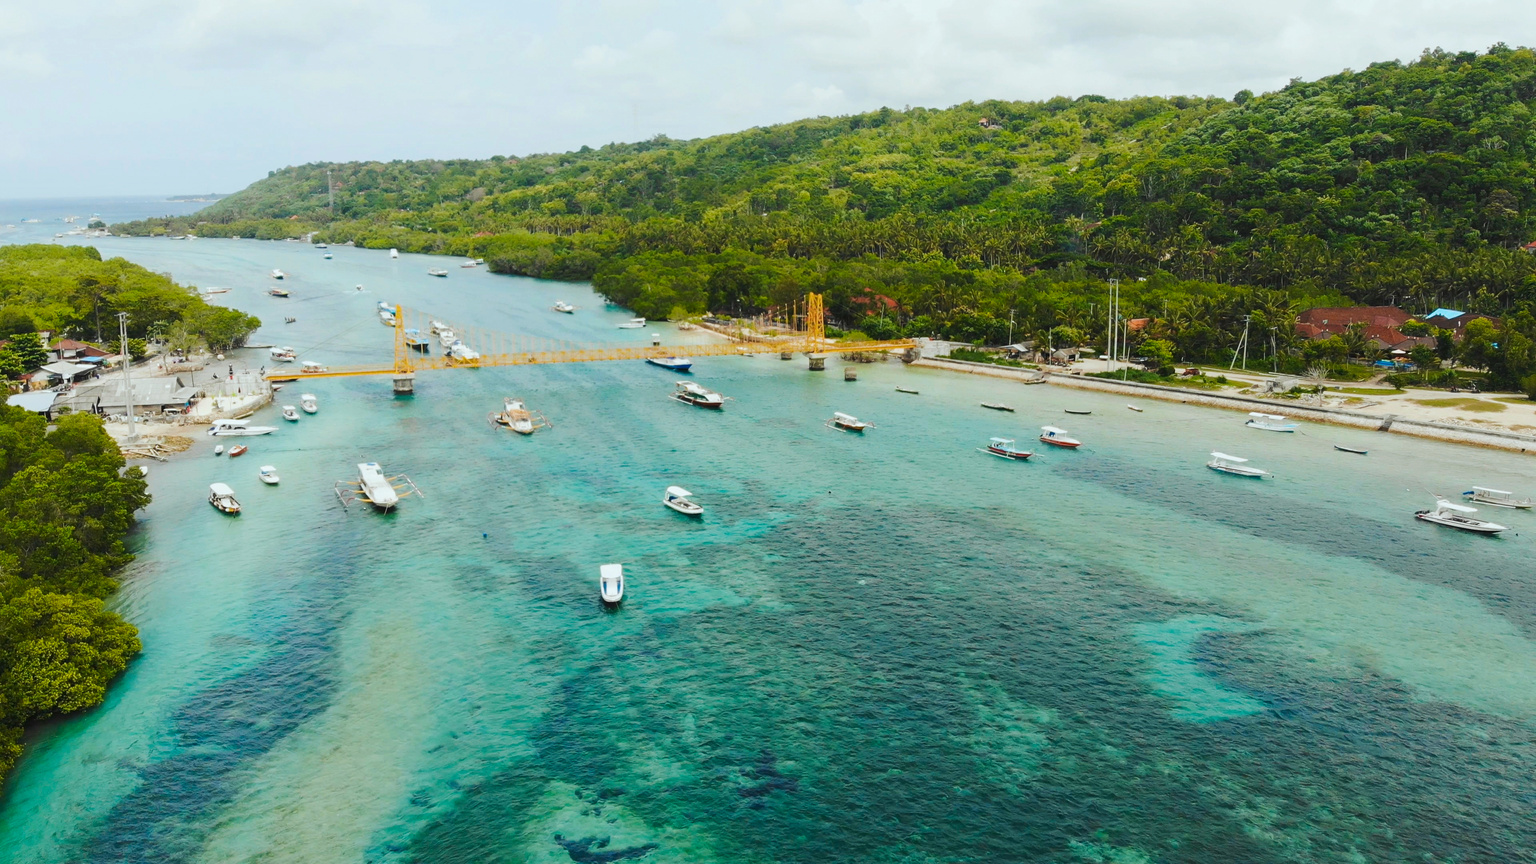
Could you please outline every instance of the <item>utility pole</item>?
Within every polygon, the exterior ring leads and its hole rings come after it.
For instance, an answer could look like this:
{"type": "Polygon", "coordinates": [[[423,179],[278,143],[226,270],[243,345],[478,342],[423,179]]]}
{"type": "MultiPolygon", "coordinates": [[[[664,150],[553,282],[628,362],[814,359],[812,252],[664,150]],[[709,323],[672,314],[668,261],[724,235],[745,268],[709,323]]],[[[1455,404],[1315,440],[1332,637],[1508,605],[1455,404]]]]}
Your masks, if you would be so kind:
{"type": "Polygon", "coordinates": [[[1108,318],[1107,354],[1106,371],[1112,371],[1116,355],[1118,328],[1119,289],[1121,284],[1118,279],[1109,279],[1108,283],[1110,290],[1110,296],[1108,306],[1109,313],[1108,318]]]}
{"type": "Polygon", "coordinates": [[[135,418],[130,370],[131,364],[129,346],[126,327],[127,312],[118,312],[120,328],[120,340],[119,344],[123,359],[123,368],[124,388],[128,420],[128,433],[125,443],[136,443],[138,439],[135,426],[135,418]]]}
{"type": "Polygon", "coordinates": [[[1247,345],[1248,345],[1249,326],[1251,319],[1251,315],[1245,315],[1244,319],[1245,323],[1245,327],[1238,346],[1234,351],[1234,356],[1229,366],[1229,371],[1236,367],[1239,351],[1243,359],[1243,368],[1246,372],[1247,345]]]}
{"type": "Polygon", "coordinates": [[[1276,334],[1276,327],[1271,327],[1271,342],[1272,364],[1272,372],[1278,375],[1278,360],[1276,334]]]}
{"type": "Polygon", "coordinates": [[[1014,321],[1014,310],[1010,309],[1010,319],[1008,343],[1011,347],[1013,343],[1014,321]]]}

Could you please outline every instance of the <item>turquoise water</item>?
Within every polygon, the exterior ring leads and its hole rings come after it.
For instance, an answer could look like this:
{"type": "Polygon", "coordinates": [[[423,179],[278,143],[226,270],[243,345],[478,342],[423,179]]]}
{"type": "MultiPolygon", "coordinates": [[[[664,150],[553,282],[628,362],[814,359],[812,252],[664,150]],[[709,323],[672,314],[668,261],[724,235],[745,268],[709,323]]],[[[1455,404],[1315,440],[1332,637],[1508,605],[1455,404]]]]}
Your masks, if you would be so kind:
{"type": "MultiPolygon", "coordinates": [[[[146,649],[98,710],[38,728],[0,803],[0,845],[9,861],[1145,862],[1536,861],[1536,598],[1530,566],[1536,514],[1499,512],[1517,530],[1497,540],[1463,535],[1412,520],[1432,490],[1451,495],[1476,483],[1536,492],[1536,466],[1520,456],[1307,424],[1297,436],[1246,430],[1239,415],[1151,401],[1132,414],[1125,399],[881,364],[859,367],[859,382],[764,356],[699,359],[692,377],[734,398],[721,413],[669,401],[675,375],[635,362],[421,373],[415,398],[395,399],[381,377],[312,381],[322,412],[283,426],[238,461],[214,458],[206,438],[187,457],[151,468],[152,493],[118,605],[141,629],[146,649]],[[365,459],[410,476],[424,492],[390,515],[341,510],[331,488],[365,459]],[[1028,440],[1042,423],[1063,425],[1087,444],[1016,465],[976,452],[994,434],[1028,440]],[[484,418],[507,395],[522,396],[555,424],[529,439],[491,429],[484,418]],[[1264,483],[1217,475],[1202,466],[1212,448],[1247,456],[1278,476],[1264,483]],[[625,561],[629,593],[617,613],[598,606],[597,565],[625,561]],[[693,522],[660,506],[668,483],[690,488],[709,510],[693,522]],[[233,484],[247,511],[226,519],[204,503],[210,481],[233,484]],[[862,437],[822,427],[834,409],[878,424],[862,437]],[[283,485],[261,487],[255,470],[271,462],[283,485]],[[1372,448],[1365,458],[1332,451],[1334,441],[1372,448]],[[978,408],[984,399],[1017,405],[1011,416],[978,408]]],[[[610,341],[680,336],[665,325],[629,332],[588,288],[453,270],[447,281],[424,276],[443,260],[339,248],[332,262],[300,244],[112,239],[99,246],[191,283],[232,287],[221,299],[269,322],[257,340],[291,345],[331,364],[386,360],[390,337],[371,312],[381,298],[507,332],[610,341]],[[290,302],[262,296],[271,267],[292,272],[290,302]],[[574,317],[547,311],[556,298],[583,307],[574,317]]]]}

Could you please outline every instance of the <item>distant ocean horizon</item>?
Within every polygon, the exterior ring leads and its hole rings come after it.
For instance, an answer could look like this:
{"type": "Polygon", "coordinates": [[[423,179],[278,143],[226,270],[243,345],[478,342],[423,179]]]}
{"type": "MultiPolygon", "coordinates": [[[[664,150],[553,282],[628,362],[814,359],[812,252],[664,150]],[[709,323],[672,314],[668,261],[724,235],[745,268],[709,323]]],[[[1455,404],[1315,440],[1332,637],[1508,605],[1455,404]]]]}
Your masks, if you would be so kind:
{"type": "Polygon", "coordinates": [[[13,244],[47,242],[75,227],[85,227],[90,217],[97,216],[109,224],[155,217],[189,215],[209,205],[211,201],[172,200],[187,197],[187,193],[162,195],[58,197],[0,199],[0,244],[13,244]],[[79,218],[76,223],[68,223],[62,220],[71,216],[79,218]]]}

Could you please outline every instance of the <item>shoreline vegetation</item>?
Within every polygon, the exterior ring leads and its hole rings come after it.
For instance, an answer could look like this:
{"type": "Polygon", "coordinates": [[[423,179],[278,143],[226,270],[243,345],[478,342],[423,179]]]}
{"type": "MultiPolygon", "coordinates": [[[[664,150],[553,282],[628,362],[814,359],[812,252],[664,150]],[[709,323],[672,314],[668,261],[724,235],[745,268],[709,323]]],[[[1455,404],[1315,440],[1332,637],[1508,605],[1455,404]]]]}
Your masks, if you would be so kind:
{"type": "MultiPolygon", "coordinates": [[[[122,569],[133,559],[123,545],[139,510],[151,503],[141,470],[126,468],[123,453],[98,416],[66,413],[52,425],[41,415],[0,403],[0,782],[19,756],[25,727],[30,722],[95,707],[104,699],[106,688],[141,648],[135,628],[106,606],[122,569]]],[[[208,305],[193,289],[120,258],[103,260],[95,248],[83,246],[0,245],[0,374],[9,393],[24,386],[17,380],[48,362],[48,348],[39,332],[90,341],[115,352],[119,311],[128,313],[129,351],[138,355],[146,338],[187,351],[206,343],[223,349],[241,345],[261,322],[239,311],[208,305]]]]}
{"type": "MultiPolygon", "coordinates": [[[[1536,52],[1497,44],[1485,52],[1428,51],[1412,62],[1387,61],[1260,95],[1244,91],[1231,98],[1057,98],[1040,102],[986,102],[812,119],[686,142],[664,137],[565,153],[469,160],[321,163],[285,168],[194,215],[114,225],[115,233],[292,238],[484,258],[494,272],[591,282],[611,300],[655,320],[703,313],[743,315],[817,291],[825,296],[831,323],[876,337],[923,336],[994,345],[1010,338],[1086,345],[1100,339],[1109,279],[1119,279],[1125,316],[1149,319],[1131,338],[1166,342],[1175,363],[1212,362],[1230,355],[1248,324],[1258,356],[1291,373],[1370,356],[1369,339],[1305,341],[1294,332],[1295,313],[1313,305],[1396,304],[1424,312],[1442,305],[1502,317],[1505,327],[1470,358],[1492,387],[1536,389],[1536,257],[1521,248],[1536,237],[1536,143],[1526,132],[1536,101],[1536,52]]],[[[1461,360],[1459,345],[1437,348],[1442,361],[1461,360]]]]}

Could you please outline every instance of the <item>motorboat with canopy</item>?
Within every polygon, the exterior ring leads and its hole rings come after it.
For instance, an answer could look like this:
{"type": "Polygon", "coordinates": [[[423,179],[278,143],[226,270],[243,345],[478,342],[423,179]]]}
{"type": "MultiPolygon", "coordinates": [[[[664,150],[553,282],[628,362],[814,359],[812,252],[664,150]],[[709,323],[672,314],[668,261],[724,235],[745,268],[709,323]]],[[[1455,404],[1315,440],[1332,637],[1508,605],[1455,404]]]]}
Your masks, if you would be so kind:
{"type": "Polygon", "coordinates": [[[1470,515],[1479,511],[1475,508],[1451,502],[1437,496],[1437,502],[1434,508],[1417,511],[1415,515],[1417,519],[1474,533],[1494,535],[1510,529],[1506,526],[1475,518],[1470,515]]]}
{"type": "Polygon", "coordinates": [[[223,483],[214,483],[209,486],[211,491],[209,502],[214,508],[226,514],[235,515],[241,511],[241,506],[237,500],[231,487],[223,483]]]}
{"type": "Polygon", "coordinates": [[[874,424],[859,420],[857,417],[841,412],[834,412],[833,416],[826,421],[824,425],[846,431],[863,433],[867,428],[874,428],[874,424]]]}
{"type": "Polygon", "coordinates": [[[603,603],[610,606],[616,606],[622,601],[624,592],[624,578],[622,565],[617,563],[600,564],[600,596],[603,603]]]}
{"type": "Polygon", "coordinates": [[[1042,426],[1039,438],[1041,442],[1058,447],[1072,449],[1080,447],[1082,442],[1069,436],[1065,430],[1052,426],[1042,426]]]}
{"type": "Polygon", "coordinates": [[[981,452],[988,453],[1002,458],[1019,461],[1027,460],[1033,455],[1032,451],[1021,450],[1017,448],[1015,439],[992,437],[987,448],[976,448],[981,452]]]}
{"type": "Polygon", "coordinates": [[[250,426],[248,420],[240,419],[215,419],[207,431],[208,435],[217,437],[228,436],[253,436],[269,434],[276,431],[278,427],[262,426],[250,426]]]}
{"type": "Polygon", "coordinates": [[[688,381],[678,381],[675,390],[670,397],[681,402],[703,408],[722,409],[725,397],[694,382],[688,381]]]}
{"type": "Polygon", "coordinates": [[[1206,466],[1219,472],[1245,477],[1260,478],[1273,475],[1268,471],[1247,465],[1248,459],[1215,451],[1211,451],[1212,460],[1206,466]]]}
{"type": "Polygon", "coordinates": [[[1285,416],[1256,412],[1249,412],[1250,419],[1244,424],[1249,427],[1270,431],[1292,433],[1296,431],[1296,424],[1288,421],[1285,416]]]}
{"type": "Polygon", "coordinates": [[[666,491],[663,500],[664,505],[680,513],[690,516],[701,516],[705,510],[702,506],[691,500],[692,493],[680,486],[669,486],[666,491]]]}
{"type": "Polygon", "coordinates": [[[1465,500],[1480,504],[1510,509],[1532,509],[1533,503],[1531,498],[1516,498],[1512,492],[1493,489],[1487,487],[1475,486],[1463,493],[1465,500]]]}

